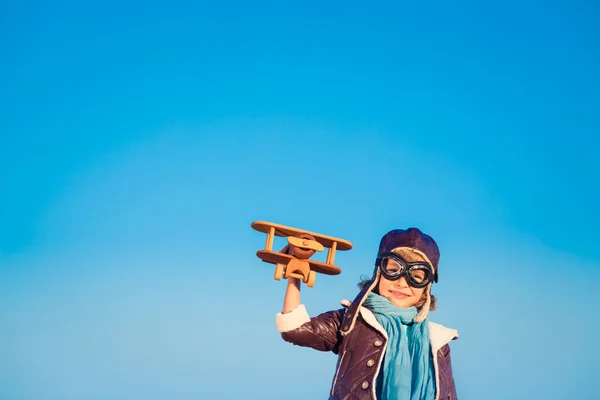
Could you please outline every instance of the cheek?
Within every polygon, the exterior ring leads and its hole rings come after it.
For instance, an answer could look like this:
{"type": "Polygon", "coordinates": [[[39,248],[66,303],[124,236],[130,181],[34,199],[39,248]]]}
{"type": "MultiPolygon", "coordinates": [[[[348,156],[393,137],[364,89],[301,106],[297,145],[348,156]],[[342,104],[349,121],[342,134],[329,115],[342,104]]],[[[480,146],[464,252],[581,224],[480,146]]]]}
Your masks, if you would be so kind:
{"type": "Polygon", "coordinates": [[[382,277],[381,276],[377,285],[378,293],[378,294],[382,294],[383,293],[394,285],[394,281],[387,280],[386,278],[382,277]]]}

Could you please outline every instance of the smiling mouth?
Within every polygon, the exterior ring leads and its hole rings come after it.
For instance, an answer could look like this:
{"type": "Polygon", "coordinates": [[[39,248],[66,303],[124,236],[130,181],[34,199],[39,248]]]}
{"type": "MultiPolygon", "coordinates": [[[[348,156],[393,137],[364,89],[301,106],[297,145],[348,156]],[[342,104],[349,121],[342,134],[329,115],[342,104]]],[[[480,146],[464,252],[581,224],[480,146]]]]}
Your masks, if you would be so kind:
{"type": "Polygon", "coordinates": [[[390,290],[390,292],[394,297],[401,298],[401,299],[409,297],[410,296],[406,294],[401,292],[390,290]]]}

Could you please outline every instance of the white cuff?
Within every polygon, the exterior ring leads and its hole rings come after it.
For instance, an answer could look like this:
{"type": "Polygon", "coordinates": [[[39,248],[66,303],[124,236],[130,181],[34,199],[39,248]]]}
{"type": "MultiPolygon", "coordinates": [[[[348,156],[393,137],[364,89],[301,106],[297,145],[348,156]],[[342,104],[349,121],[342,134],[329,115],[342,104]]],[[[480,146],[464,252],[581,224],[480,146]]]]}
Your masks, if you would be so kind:
{"type": "Polygon", "coordinates": [[[299,304],[295,309],[290,312],[285,314],[281,312],[276,315],[276,324],[278,332],[287,332],[298,328],[304,324],[310,321],[310,317],[306,310],[305,306],[303,304],[299,304]]]}

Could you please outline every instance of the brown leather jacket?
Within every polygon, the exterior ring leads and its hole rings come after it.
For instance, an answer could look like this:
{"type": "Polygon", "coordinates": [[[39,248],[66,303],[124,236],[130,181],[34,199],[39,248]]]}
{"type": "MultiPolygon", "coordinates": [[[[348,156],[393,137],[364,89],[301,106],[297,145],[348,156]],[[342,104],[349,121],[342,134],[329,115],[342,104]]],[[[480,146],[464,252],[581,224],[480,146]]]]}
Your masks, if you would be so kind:
{"type": "MultiPolygon", "coordinates": [[[[331,351],[339,356],[329,396],[329,400],[376,400],[375,387],[376,378],[381,367],[387,342],[387,334],[370,310],[361,306],[364,293],[360,294],[354,302],[342,301],[344,308],[327,312],[311,318],[302,304],[288,314],[278,314],[276,321],[278,329],[285,341],[301,346],[309,347],[322,351],[331,351]]],[[[436,380],[436,400],[456,400],[457,396],[451,366],[449,342],[458,337],[457,331],[430,322],[430,333],[436,380]]]]}

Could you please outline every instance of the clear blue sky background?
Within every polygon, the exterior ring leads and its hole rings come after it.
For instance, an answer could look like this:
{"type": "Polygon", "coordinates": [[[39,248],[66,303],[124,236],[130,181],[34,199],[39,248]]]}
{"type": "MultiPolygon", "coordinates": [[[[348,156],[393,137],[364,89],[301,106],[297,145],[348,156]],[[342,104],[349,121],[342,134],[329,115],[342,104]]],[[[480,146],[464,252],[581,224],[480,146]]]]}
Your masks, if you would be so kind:
{"type": "Polygon", "coordinates": [[[249,227],[253,220],[268,220],[350,239],[356,247],[336,257],[343,274],[333,277],[318,275],[315,287],[302,290],[310,314],[337,308],[341,299],[353,299],[360,276],[371,272],[379,237],[392,228],[417,226],[433,236],[441,246],[440,283],[433,288],[440,305],[430,318],[460,331],[461,338],[451,345],[460,400],[529,399],[591,399],[597,394],[600,262],[599,240],[600,122],[600,7],[593,1],[415,2],[219,2],[219,6],[193,2],[31,2],[7,0],[0,2],[0,398],[9,400],[156,399],[326,399],[334,371],[336,357],[283,343],[275,329],[275,315],[280,309],[286,282],[272,280],[273,268],[254,255],[264,244],[264,236],[249,227]]]}

